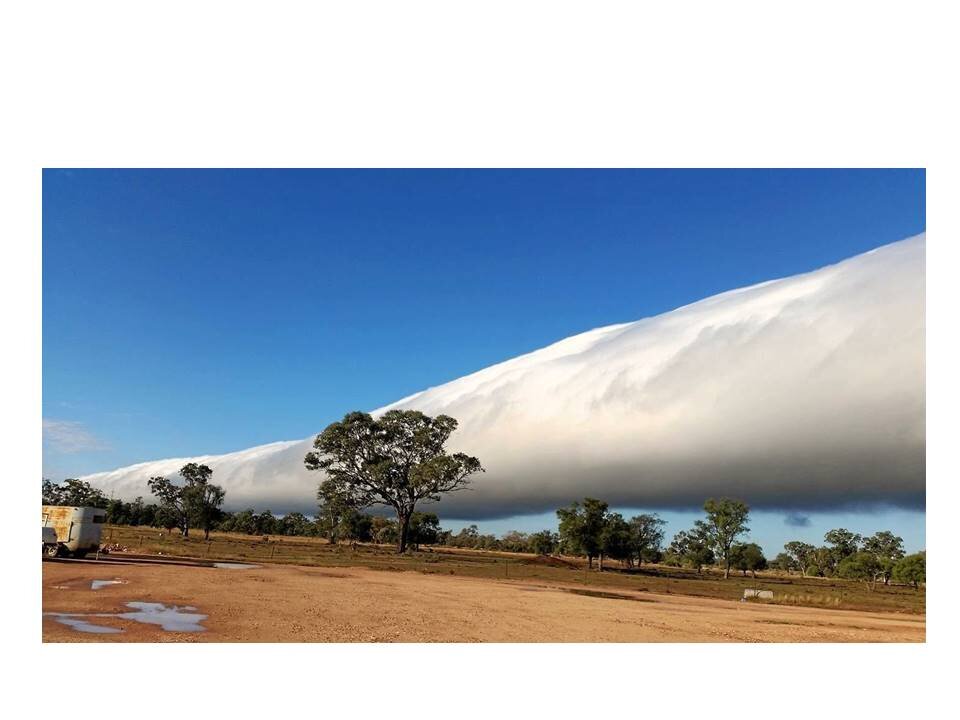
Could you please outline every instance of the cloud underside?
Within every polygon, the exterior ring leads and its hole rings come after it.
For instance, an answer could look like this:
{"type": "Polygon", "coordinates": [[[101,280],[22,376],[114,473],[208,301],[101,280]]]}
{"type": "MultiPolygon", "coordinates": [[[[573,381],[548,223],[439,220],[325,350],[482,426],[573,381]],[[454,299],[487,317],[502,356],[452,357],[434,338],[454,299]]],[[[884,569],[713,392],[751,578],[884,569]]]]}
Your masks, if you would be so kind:
{"type": "MultiPolygon", "coordinates": [[[[656,508],[697,507],[709,496],[738,496],[758,508],[799,511],[887,506],[921,509],[925,503],[924,239],[921,235],[815,272],[720,295],[654,318],[592,331],[400,401],[394,406],[452,415],[461,423],[450,447],[478,456],[488,472],[477,476],[469,490],[449,495],[437,508],[445,517],[492,518],[550,510],[584,496],[600,497],[618,506],[656,508]]],[[[206,459],[226,489],[229,506],[312,512],[318,476],[302,468],[310,440],[206,459]]],[[[185,457],[89,477],[122,495],[144,495],[147,476],[156,472],[174,473],[185,457]]]]}

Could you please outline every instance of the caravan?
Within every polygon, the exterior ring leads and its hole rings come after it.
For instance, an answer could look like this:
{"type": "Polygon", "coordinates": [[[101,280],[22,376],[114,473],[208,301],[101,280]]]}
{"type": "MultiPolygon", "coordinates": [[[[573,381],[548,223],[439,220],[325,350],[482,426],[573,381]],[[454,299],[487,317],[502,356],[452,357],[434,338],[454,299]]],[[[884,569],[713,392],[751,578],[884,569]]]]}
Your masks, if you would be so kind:
{"type": "Polygon", "coordinates": [[[102,527],[106,520],[106,513],[104,509],[88,507],[52,506],[44,505],[42,509],[42,515],[44,531],[44,550],[47,555],[53,557],[63,557],[70,556],[81,559],[89,552],[99,550],[102,527]],[[47,542],[49,531],[45,528],[53,528],[56,534],[56,543],[47,542]]]}

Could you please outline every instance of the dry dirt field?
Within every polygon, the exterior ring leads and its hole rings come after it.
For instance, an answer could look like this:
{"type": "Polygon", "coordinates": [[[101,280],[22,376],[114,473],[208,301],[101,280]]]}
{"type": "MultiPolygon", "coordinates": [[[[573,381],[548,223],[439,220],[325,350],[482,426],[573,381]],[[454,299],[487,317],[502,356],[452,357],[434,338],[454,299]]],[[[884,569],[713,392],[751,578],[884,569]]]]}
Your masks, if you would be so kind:
{"type": "Polygon", "coordinates": [[[312,567],[270,563],[250,569],[227,569],[150,562],[82,561],[44,561],[43,566],[43,641],[48,642],[118,641],[123,642],[765,642],[924,642],[925,615],[769,605],[615,589],[586,589],[581,586],[525,579],[507,580],[372,570],[358,567],[312,567]],[[150,602],[197,608],[193,612],[205,615],[202,632],[176,632],[118,617],[82,617],[74,619],[123,630],[112,634],[85,633],[69,627],[47,613],[118,614],[128,612],[127,602],[150,602]],[[93,580],[119,580],[115,583],[91,590],[93,580]]]}

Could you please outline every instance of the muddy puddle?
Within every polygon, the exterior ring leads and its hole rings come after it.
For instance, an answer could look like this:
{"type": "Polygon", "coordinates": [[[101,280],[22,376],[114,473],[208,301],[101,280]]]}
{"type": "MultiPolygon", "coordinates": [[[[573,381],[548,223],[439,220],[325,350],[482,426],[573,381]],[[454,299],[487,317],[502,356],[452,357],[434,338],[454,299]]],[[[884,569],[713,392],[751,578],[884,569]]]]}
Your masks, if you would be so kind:
{"type": "Polygon", "coordinates": [[[60,623],[80,632],[90,633],[113,634],[122,632],[122,629],[92,623],[84,619],[84,616],[74,614],[62,613],[44,613],[44,615],[51,617],[60,623]]]}
{"type": "Polygon", "coordinates": [[[43,613],[56,621],[80,632],[90,633],[113,634],[123,632],[122,628],[118,628],[93,622],[91,618],[111,618],[136,622],[143,624],[160,626],[164,631],[175,632],[202,632],[207,629],[201,624],[208,616],[197,612],[194,606],[167,606],[162,603],[146,602],[126,602],[126,607],[131,608],[131,612],[115,613],[43,613]]]}
{"type": "Polygon", "coordinates": [[[114,616],[121,619],[126,619],[145,624],[159,625],[164,631],[183,632],[201,632],[207,629],[200,624],[208,615],[196,613],[196,608],[192,606],[172,606],[168,607],[161,603],[141,602],[127,602],[127,607],[133,608],[134,612],[123,613],[114,616]]]}
{"type": "Polygon", "coordinates": [[[91,590],[98,590],[104,587],[111,586],[109,585],[125,584],[125,581],[118,579],[114,579],[112,580],[93,580],[91,583],[91,590]]]}

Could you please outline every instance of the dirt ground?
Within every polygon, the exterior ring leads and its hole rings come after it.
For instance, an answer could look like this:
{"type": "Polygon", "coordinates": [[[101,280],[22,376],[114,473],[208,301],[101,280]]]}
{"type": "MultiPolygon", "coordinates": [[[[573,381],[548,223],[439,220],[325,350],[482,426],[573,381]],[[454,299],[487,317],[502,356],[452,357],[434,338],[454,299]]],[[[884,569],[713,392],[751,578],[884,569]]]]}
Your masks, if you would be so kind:
{"type": "Polygon", "coordinates": [[[756,604],[640,592],[603,590],[526,581],[509,581],[348,568],[265,565],[247,570],[160,564],[81,561],[43,562],[43,613],[123,613],[129,601],[145,601],[197,608],[193,612],[205,614],[204,632],[174,632],[116,617],[86,617],[89,622],[123,629],[117,634],[90,634],[74,629],[45,614],[43,620],[44,642],[525,642],[924,642],[926,616],[756,604]],[[121,580],[92,591],[92,580],[121,580]]]}

